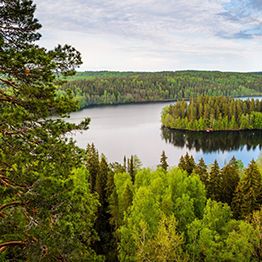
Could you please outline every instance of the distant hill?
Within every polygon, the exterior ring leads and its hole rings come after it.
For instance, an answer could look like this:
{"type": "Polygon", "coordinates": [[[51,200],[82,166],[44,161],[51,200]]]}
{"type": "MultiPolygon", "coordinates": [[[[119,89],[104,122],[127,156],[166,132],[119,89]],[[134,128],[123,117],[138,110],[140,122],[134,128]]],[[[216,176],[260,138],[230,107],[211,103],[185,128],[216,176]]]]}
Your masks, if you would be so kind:
{"type": "Polygon", "coordinates": [[[68,79],[69,80],[63,87],[64,91],[68,89],[72,91],[79,102],[81,108],[92,105],[132,103],[184,99],[201,95],[216,96],[251,96],[262,95],[262,72],[245,73],[231,72],[209,71],[199,71],[187,70],[189,71],[163,72],[128,72],[106,71],[95,71],[79,72],[74,76],[68,79]]]}

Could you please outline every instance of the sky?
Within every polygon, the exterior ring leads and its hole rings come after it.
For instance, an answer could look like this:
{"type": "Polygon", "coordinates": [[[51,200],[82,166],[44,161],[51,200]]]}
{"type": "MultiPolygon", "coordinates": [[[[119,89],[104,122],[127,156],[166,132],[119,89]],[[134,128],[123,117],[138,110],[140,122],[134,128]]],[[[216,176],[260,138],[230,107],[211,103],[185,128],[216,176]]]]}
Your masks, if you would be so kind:
{"type": "Polygon", "coordinates": [[[237,71],[241,72],[254,71],[262,71],[262,0],[54,0],[33,0],[37,7],[36,16],[42,25],[41,33],[42,37],[39,44],[51,50],[57,44],[70,44],[82,53],[83,64],[79,70],[149,71],[204,70],[237,71]]]}

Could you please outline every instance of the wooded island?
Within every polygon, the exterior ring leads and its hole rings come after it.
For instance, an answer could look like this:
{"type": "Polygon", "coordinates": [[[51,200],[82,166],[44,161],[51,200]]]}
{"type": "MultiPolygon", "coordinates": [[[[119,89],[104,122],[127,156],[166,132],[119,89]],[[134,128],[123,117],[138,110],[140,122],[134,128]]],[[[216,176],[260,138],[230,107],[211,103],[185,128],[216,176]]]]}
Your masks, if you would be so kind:
{"type": "Polygon", "coordinates": [[[253,99],[243,100],[223,96],[217,97],[201,96],[190,100],[190,102],[183,101],[178,101],[176,104],[165,107],[162,112],[161,120],[163,126],[174,129],[190,130],[195,131],[204,131],[235,130],[239,130],[262,129],[262,101],[253,99]]]}

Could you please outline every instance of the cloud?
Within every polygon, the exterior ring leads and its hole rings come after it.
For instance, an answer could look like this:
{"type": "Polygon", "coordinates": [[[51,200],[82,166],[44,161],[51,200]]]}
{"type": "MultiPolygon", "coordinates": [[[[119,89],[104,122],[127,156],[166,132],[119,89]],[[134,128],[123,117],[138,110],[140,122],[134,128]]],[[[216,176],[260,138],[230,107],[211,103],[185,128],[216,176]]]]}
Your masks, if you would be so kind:
{"type": "Polygon", "coordinates": [[[218,33],[219,36],[227,38],[246,39],[251,39],[262,35],[262,0],[232,0],[224,5],[224,11],[218,14],[222,17],[227,21],[235,25],[234,31],[229,32],[225,29],[218,33]]]}
{"type": "MultiPolygon", "coordinates": [[[[254,50],[249,47],[256,48],[256,54],[260,51],[259,43],[261,35],[261,13],[262,1],[256,0],[192,0],[188,1],[180,0],[127,0],[123,1],[117,0],[44,0],[35,0],[37,7],[37,16],[43,25],[43,36],[42,43],[49,47],[55,42],[68,42],[78,47],[85,57],[89,57],[89,61],[85,60],[84,69],[96,68],[118,69],[127,68],[137,70],[155,70],[197,68],[209,68],[229,70],[234,65],[230,62],[224,65],[226,57],[230,57],[241,63],[242,67],[238,65],[233,70],[239,69],[245,70],[245,65],[250,63],[242,62],[248,57],[262,57],[254,54],[254,50]]],[[[258,62],[254,62],[255,67],[259,67],[258,62]]]]}

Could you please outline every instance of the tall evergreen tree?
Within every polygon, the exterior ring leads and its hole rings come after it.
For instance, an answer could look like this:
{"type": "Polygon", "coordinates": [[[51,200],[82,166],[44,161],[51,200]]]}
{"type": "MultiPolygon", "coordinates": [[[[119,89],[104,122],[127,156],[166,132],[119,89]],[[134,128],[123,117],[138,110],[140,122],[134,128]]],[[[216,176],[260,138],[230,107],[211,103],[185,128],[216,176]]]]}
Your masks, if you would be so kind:
{"type": "Polygon", "coordinates": [[[128,172],[130,175],[133,183],[134,183],[135,177],[135,172],[134,163],[134,159],[133,154],[130,158],[129,160],[128,158],[128,172]]]}
{"type": "Polygon", "coordinates": [[[184,170],[187,171],[188,174],[192,174],[193,171],[195,167],[195,163],[194,158],[187,153],[186,154],[183,158],[183,156],[181,156],[180,161],[178,165],[178,167],[179,167],[184,170]]]}
{"type": "Polygon", "coordinates": [[[219,167],[218,163],[215,159],[214,163],[211,168],[209,176],[209,180],[207,190],[207,196],[211,198],[212,200],[221,201],[222,189],[222,180],[221,171],[219,167]]]}
{"type": "Polygon", "coordinates": [[[232,158],[230,162],[221,170],[222,183],[221,192],[221,201],[227,203],[230,207],[233,199],[234,193],[238,184],[240,178],[238,164],[235,158],[232,158]]]}
{"type": "Polygon", "coordinates": [[[198,174],[202,182],[205,184],[205,185],[207,189],[209,176],[208,174],[207,167],[202,157],[199,161],[200,162],[196,165],[194,170],[196,174],[198,174]]]}
{"type": "Polygon", "coordinates": [[[233,206],[234,215],[238,218],[243,218],[250,214],[255,210],[260,209],[262,202],[262,178],[256,163],[252,160],[249,165],[245,172],[236,189],[232,204],[233,206]]]}
{"type": "Polygon", "coordinates": [[[168,165],[167,161],[167,157],[164,150],[163,152],[162,150],[161,158],[160,159],[160,163],[159,167],[163,168],[163,170],[167,171],[168,165]]]}
{"type": "Polygon", "coordinates": [[[99,160],[99,155],[97,149],[96,149],[94,144],[92,142],[91,146],[90,144],[87,145],[86,156],[86,166],[90,174],[89,180],[91,189],[91,193],[95,191],[96,184],[96,180],[99,173],[99,165],[100,167],[99,160]]]}

